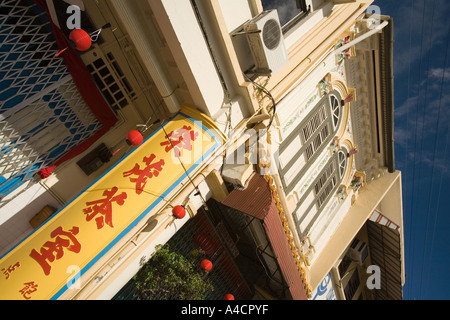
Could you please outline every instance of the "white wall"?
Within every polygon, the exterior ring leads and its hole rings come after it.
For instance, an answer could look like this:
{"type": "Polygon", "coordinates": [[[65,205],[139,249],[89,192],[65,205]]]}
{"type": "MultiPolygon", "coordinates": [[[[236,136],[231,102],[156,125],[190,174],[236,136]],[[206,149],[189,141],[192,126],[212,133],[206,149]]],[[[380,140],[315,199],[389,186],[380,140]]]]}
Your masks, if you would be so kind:
{"type": "Polygon", "coordinates": [[[30,233],[33,229],[29,222],[31,218],[39,212],[44,206],[49,205],[57,209],[61,207],[57,200],[50,195],[40,184],[35,184],[35,185],[16,196],[6,204],[0,208],[0,257],[30,233]]]}
{"type": "Polygon", "coordinates": [[[190,1],[168,0],[162,0],[161,3],[158,1],[149,1],[158,23],[177,64],[179,70],[183,76],[187,87],[192,96],[195,106],[205,113],[211,116],[218,112],[222,106],[224,99],[224,92],[201,29],[190,1]]]}
{"type": "Polygon", "coordinates": [[[320,254],[327,242],[335,232],[342,221],[348,212],[351,206],[351,202],[352,192],[341,204],[336,197],[332,197],[323,211],[320,217],[316,222],[312,228],[310,237],[313,244],[315,247],[316,253],[311,261],[314,262],[315,258],[320,254]]]}
{"type": "Polygon", "coordinates": [[[322,19],[330,14],[334,6],[332,0],[321,4],[322,0],[317,1],[313,0],[313,2],[317,2],[314,7],[315,11],[311,13],[306,17],[298,23],[290,30],[285,34],[285,44],[287,49],[295,44],[313,28],[319,23],[322,19]]]}
{"type": "Polygon", "coordinates": [[[314,66],[293,85],[291,89],[286,92],[283,96],[278,99],[277,106],[277,116],[280,123],[280,126],[283,139],[303,120],[320,99],[320,96],[313,97],[318,93],[318,88],[317,86],[320,80],[336,66],[336,60],[335,55],[329,54],[322,57],[318,63],[314,66]],[[308,102],[312,97],[314,99],[308,106],[308,102]],[[290,123],[291,119],[295,119],[295,123],[290,123]],[[288,129],[285,128],[288,123],[290,124],[288,129]]]}
{"type": "Polygon", "coordinates": [[[220,8],[221,6],[222,11],[228,31],[231,32],[242,24],[246,21],[252,19],[252,12],[249,4],[247,0],[219,0],[220,8]]]}

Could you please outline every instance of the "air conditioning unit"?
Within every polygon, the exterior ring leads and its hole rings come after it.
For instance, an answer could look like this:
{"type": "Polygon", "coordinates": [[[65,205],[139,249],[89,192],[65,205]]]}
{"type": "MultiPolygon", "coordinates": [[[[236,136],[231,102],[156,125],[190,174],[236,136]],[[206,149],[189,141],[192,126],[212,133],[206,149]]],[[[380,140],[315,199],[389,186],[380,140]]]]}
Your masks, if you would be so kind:
{"type": "Polygon", "coordinates": [[[223,179],[228,182],[238,187],[238,188],[245,189],[248,185],[249,181],[250,181],[254,174],[253,165],[251,164],[224,164],[222,174],[223,179]]]}
{"type": "Polygon", "coordinates": [[[352,260],[359,263],[359,264],[363,264],[368,255],[368,247],[366,243],[358,239],[354,239],[350,247],[347,252],[347,256],[352,260]]]}
{"type": "Polygon", "coordinates": [[[246,35],[248,43],[255,65],[255,73],[267,75],[272,74],[282,67],[288,60],[287,53],[277,11],[275,10],[269,10],[261,13],[250,20],[243,25],[243,31],[246,35]]]}

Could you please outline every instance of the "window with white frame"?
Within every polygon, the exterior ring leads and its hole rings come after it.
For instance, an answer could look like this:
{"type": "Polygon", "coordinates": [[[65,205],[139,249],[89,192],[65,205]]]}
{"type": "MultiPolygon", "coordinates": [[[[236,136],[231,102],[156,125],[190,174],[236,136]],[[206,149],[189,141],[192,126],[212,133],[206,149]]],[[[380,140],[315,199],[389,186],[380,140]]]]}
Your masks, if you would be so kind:
{"type": "Polygon", "coordinates": [[[338,153],[339,170],[340,178],[342,179],[345,173],[347,164],[347,159],[346,152],[342,150],[341,149],[338,153]]]}
{"type": "Polygon", "coordinates": [[[328,158],[323,159],[319,155],[324,153],[342,124],[343,111],[339,92],[334,90],[323,97],[295,129],[280,143],[280,164],[279,168],[280,176],[287,194],[293,190],[302,189],[295,211],[294,219],[301,235],[307,235],[323,212],[327,212],[328,205],[345,175],[347,168],[347,149],[343,146],[328,158]],[[312,175],[310,180],[304,175],[312,175]]]}
{"type": "Polygon", "coordinates": [[[347,169],[347,160],[346,151],[343,150],[336,153],[335,152],[313,182],[299,200],[297,204],[296,213],[294,218],[299,230],[300,235],[307,235],[314,225],[327,205],[339,186],[344,176],[347,169]]]}
{"type": "Polygon", "coordinates": [[[337,91],[333,91],[322,98],[300,124],[294,129],[292,133],[281,142],[279,153],[279,159],[280,165],[279,169],[282,182],[287,193],[291,192],[319,155],[327,146],[338,129],[342,115],[340,103],[340,96],[337,91]]]}
{"type": "Polygon", "coordinates": [[[331,109],[331,112],[333,120],[333,124],[334,128],[338,127],[340,118],[341,108],[341,104],[340,99],[337,98],[334,94],[330,94],[329,96],[331,109]]]}
{"type": "Polygon", "coordinates": [[[262,0],[262,5],[264,10],[269,10],[276,9],[278,12],[280,23],[284,31],[294,24],[310,11],[306,0],[262,0]]]}

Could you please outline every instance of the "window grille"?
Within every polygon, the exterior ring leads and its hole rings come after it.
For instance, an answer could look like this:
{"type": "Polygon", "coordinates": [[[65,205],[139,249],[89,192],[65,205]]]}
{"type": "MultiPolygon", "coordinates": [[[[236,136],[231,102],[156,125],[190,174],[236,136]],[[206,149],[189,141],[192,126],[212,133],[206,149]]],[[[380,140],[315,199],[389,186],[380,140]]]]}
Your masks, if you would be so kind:
{"type": "Polygon", "coordinates": [[[320,131],[309,145],[307,146],[306,151],[306,157],[308,161],[314,154],[322,145],[326,140],[330,133],[330,131],[327,123],[320,131]]]}
{"type": "Polygon", "coordinates": [[[124,108],[127,104],[137,96],[128,80],[125,76],[114,55],[110,52],[105,55],[105,58],[99,58],[87,65],[87,68],[93,77],[95,82],[112,108],[116,110],[117,109],[124,108]]]}
{"type": "Polygon", "coordinates": [[[330,176],[334,173],[334,164],[332,161],[329,166],[325,169],[324,173],[321,175],[319,179],[315,185],[314,190],[315,188],[315,194],[317,195],[330,176]]]}
{"type": "Polygon", "coordinates": [[[345,255],[342,260],[338,267],[339,274],[342,279],[346,273],[349,266],[351,265],[352,261],[348,255],[345,255]]]}
{"type": "Polygon", "coordinates": [[[280,165],[279,169],[283,185],[288,193],[292,191],[311,165],[321,153],[330,141],[331,137],[337,132],[343,114],[341,109],[340,96],[339,92],[335,91],[326,95],[318,102],[312,110],[290,135],[283,140],[280,146],[280,165]],[[304,156],[305,161],[300,168],[291,169],[299,164],[295,159],[303,159],[304,156]],[[293,145],[296,149],[292,149],[293,145]]]}
{"type": "Polygon", "coordinates": [[[307,123],[303,128],[302,130],[303,136],[304,141],[306,142],[327,118],[326,107],[326,105],[323,105],[318,111],[307,123]]]}
{"type": "Polygon", "coordinates": [[[11,0],[2,2],[0,13],[0,152],[0,200],[28,180],[31,184],[36,172],[49,165],[98,131],[102,126],[85,103],[64,63],[63,59],[54,57],[58,50],[46,13],[31,0],[11,0]]]}
{"type": "Polygon", "coordinates": [[[347,157],[345,152],[341,150],[340,150],[338,154],[339,170],[340,174],[340,178],[342,179],[344,175],[346,169],[347,163],[347,157]]]}
{"type": "Polygon", "coordinates": [[[333,122],[334,128],[336,128],[338,126],[340,118],[341,107],[339,99],[334,95],[331,94],[330,97],[330,101],[331,111],[333,122]]]}
{"type": "Polygon", "coordinates": [[[347,300],[352,300],[360,284],[360,280],[358,270],[354,270],[352,275],[349,281],[344,290],[345,296],[347,300]]]}
{"type": "Polygon", "coordinates": [[[317,200],[317,204],[319,208],[325,203],[328,197],[336,185],[337,183],[337,177],[335,176],[333,176],[325,187],[321,194],[320,195],[317,200]]]}

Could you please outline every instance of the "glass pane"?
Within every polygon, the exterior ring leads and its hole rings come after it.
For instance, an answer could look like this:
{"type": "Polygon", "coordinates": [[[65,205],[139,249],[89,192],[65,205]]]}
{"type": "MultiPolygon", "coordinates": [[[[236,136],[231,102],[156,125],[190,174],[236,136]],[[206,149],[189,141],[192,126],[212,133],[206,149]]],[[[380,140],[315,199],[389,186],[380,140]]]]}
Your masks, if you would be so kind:
{"type": "Polygon", "coordinates": [[[283,26],[296,16],[303,11],[297,7],[297,0],[262,0],[263,9],[266,10],[277,9],[279,17],[281,26],[283,26]]]}

